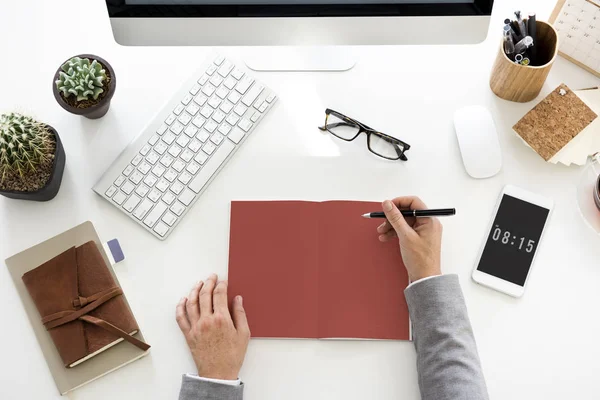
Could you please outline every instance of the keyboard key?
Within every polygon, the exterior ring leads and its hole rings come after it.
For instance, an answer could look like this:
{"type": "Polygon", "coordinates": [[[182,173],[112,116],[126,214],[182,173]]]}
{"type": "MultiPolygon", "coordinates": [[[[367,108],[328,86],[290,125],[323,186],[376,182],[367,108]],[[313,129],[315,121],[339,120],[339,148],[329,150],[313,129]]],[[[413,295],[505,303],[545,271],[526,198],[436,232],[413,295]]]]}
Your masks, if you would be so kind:
{"type": "Polygon", "coordinates": [[[251,120],[253,122],[259,121],[257,120],[259,119],[261,114],[258,112],[256,112],[252,115],[251,120]]]}
{"type": "Polygon", "coordinates": [[[143,157],[144,156],[153,148],[145,144],[140,151],[140,153],[143,157]]]}
{"type": "MultiPolygon", "coordinates": [[[[177,177],[177,173],[174,169],[170,169],[164,174],[163,178],[169,181],[169,182],[173,182],[177,177]]],[[[164,191],[160,187],[159,190],[164,191]]],[[[160,182],[159,183],[160,185],[160,182]]],[[[158,188],[158,185],[157,186],[158,188]]],[[[165,189],[166,191],[166,188],[165,189]]]]}
{"type": "Polygon", "coordinates": [[[148,143],[152,146],[155,145],[158,140],[159,140],[159,136],[158,135],[154,135],[149,139],[148,143]]]}
{"type": "Polygon", "coordinates": [[[212,114],[214,111],[214,109],[208,105],[207,104],[200,112],[200,114],[206,118],[209,118],[212,114]]]}
{"type": "Polygon", "coordinates": [[[240,100],[242,96],[236,91],[232,91],[228,97],[228,99],[231,103],[236,104],[240,100]]]}
{"type": "Polygon", "coordinates": [[[177,181],[176,181],[171,185],[170,190],[177,195],[185,188],[184,186],[181,182],[177,181]]]}
{"type": "Polygon", "coordinates": [[[220,109],[226,114],[228,114],[233,108],[234,107],[232,103],[228,101],[226,101],[221,104],[220,109]]]}
{"type": "Polygon", "coordinates": [[[195,136],[198,130],[198,129],[191,125],[184,130],[184,132],[187,136],[191,137],[195,136]]]}
{"type": "Polygon", "coordinates": [[[178,198],[178,200],[186,206],[189,206],[194,199],[196,194],[192,191],[188,189],[185,189],[178,198]]]}
{"type": "Polygon", "coordinates": [[[206,154],[211,155],[214,151],[217,148],[211,142],[207,142],[203,147],[202,149],[206,154]]]}
{"type": "Polygon", "coordinates": [[[140,151],[140,153],[136,155],[133,159],[131,163],[136,166],[141,162],[144,156],[146,156],[151,149],[152,148],[148,145],[144,145],[140,151]]]}
{"type": "Polygon", "coordinates": [[[235,126],[239,120],[239,119],[240,118],[233,113],[226,118],[227,123],[228,123],[233,126],[235,126]]]}
{"type": "Polygon", "coordinates": [[[193,152],[195,153],[199,151],[202,145],[198,140],[194,139],[189,145],[189,149],[193,152]]]}
{"type": "Polygon", "coordinates": [[[224,135],[226,135],[231,131],[232,127],[226,123],[223,123],[218,129],[218,131],[224,135]]]}
{"type": "Polygon", "coordinates": [[[106,196],[110,198],[111,197],[116,193],[118,189],[115,187],[114,186],[110,186],[108,190],[105,193],[106,196]]]}
{"type": "Polygon", "coordinates": [[[163,223],[161,222],[159,222],[153,229],[159,236],[164,237],[168,231],[169,229],[169,227],[163,223]]]}
{"type": "Polygon", "coordinates": [[[151,170],[152,166],[148,163],[144,161],[138,167],[138,169],[142,174],[146,175],[151,170]]]}
{"type": "Polygon", "coordinates": [[[204,85],[208,82],[209,76],[208,77],[205,73],[197,82],[199,83],[197,84],[204,85]]]}
{"type": "Polygon", "coordinates": [[[245,94],[246,92],[250,87],[254,81],[254,79],[248,76],[247,76],[240,80],[236,86],[235,90],[241,94],[245,94]]]}
{"type": "Polygon", "coordinates": [[[132,182],[128,181],[126,182],[125,182],[121,188],[121,189],[124,193],[128,195],[132,193],[135,188],[135,186],[132,182]]]}
{"type": "Polygon", "coordinates": [[[192,122],[192,124],[196,126],[197,128],[201,128],[202,126],[206,121],[207,120],[201,117],[202,116],[196,116],[192,122]]]}
{"type": "Polygon", "coordinates": [[[164,222],[168,225],[171,226],[176,222],[177,218],[176,216],[169,212],[168,212],[163,215],[162,220],[164,222]]]}
{"type": "Polygon", "coordinates": [[[133,172],[129,178],[135,185],[137,185],[143,180],[144,176],[142,173],[136,170],[136,171],[133,172]]]}
{"type": "Polygon", "coordinates": [[[184,171],[177,179],[185,185],[187,185],[192,178],[192,177],[188,172],[184,171]]]}
{"type": "Polygon", "coordinates": [[[235,79],[231,77],[228,77],[224,82],[224,86],[231,90],[235,87],[236,83],[237,83],[235,79]]]}
{"type": "Polygon", "coordinates": [[[218,125],[215,121],[211,119],[204,125],[204,129],[209,132],[212,133],[217,129],[218,125]]]}
{"type": "MultiPolygon", "coordinates": [[[[176,122],[170,129],[171,132],[175,133],[175,135],[178,135],[183,131],[184,127],[180,122],[176,122]]],[[[167,135],[170,135],[168,134],[167,134],[163,136],[163,141],[167,135]]]]}
{"type": "Polygon", "coordinates": [[[138,187],[135,191],[136,195],[137,194],[142,198],[146,196],[146,195],[150,190],[151,189],[147,186],[142,184],[143,185],[138,186],[138,187]]]}
{"type": "Polygon", "coordinates": [[[165,121],[166,124],[170,126],[175,120],[176,118],[176,116],[172,114],[170,114],[165,121]]]}
{"type": "Polygon", "coordinates": [[[186,162],[186,163],[190,161],[194,156],[194,154],[196,153],[189,149],[185,149],[183,153],[181,154],[180,158],[186,162]]]}
{"type": "Polygon", "coordinates": [[[169,127],[165,124],[163,124],[157,129],[156,133],[158,133],[160,135],[164,134],[168,128],[169,127]]]}
{"type": "Polygon", "coordinates": [[[145,225],[151,228],[156,224],[163,214],[167,209],[167,205],[161,202],[160,201],[152,210],[143,221],[145,225]]]}
{"type": "Polygon", "coordinates": [[[218,68],[214,65],[212,65],[207,68],[206,73],[207,74],[211,76],[212,76],[217,69],[218,68]]]}
{"type": "Polygon", "coordinates": [[[119,205],[123,204],[123,203],[127,197],[122,191],[120,191],[116,193],[112,199],[115,203],[119,205]]]}
{"type": "Polygon", "coordinates": [[[168,145],[162,141],[158,142],[154,148],[154,151],[161,155],[165,153],[168,148],[168,145]]]}
{"type": "MultiPolygon", "coordinates": [[[[182,103],[187,106],[192,100],[194,98],[189,94],[188,94],[182,99],[182,103]]],[[[194,95],[196,94],[195,92],[194,95]]]]}
{"type": "Polygon", "coordinates": [[[164,179],[160,179],[160,181],[156,184],[156,188],[162,192],[164,192],[168,189],[169,185],[169,183],[168,181],[164,179]]]}
{"type": "Polygon", "coordinates": [[[162,137],[162,141],[163,141],[168,145],[172,144],[175,139],[175,135],[174,135],[171,133],[167,133],[162,137]]]}
{"type": "Polygon", "coordinates": [[[228,96],[229,92],[225,87],[219,87],[221,88],[217,89],[216,94],[220,99],[224,99],[228,96]]]}
{"type": "Polygon", "coordinates": [[[218,87],[220,86],[223,81],[223,78],[217,75],[213,75],[210,79],[209,81],[213,86],[218,87]]]}
{"type": "Polygon", "coordinates": [[[214,64],[218,66],[222,64],[225,59],[225,57],[221,55],[217,55],[217,56],[213,62],[214,64]]]}
{"type": "Polygon", "coordinates": [[[180,115],[184,109],[185,108],[183,104],[178,104],[173,111],[174,114],[176,115],[180,115]]]}
{"type": "Polygon", "coordinates": [[[247,109],[248,108],[241,104],[239,104],[234,108],[234,112],[240,116],[243,116],[247,110],[247,109]]]}
{"type": "Polygon", "coordinates": [[[114,185],[118,187],[120,187],[126,179],[124,176],[120,175],[114,182],[114,185]]]}
{"type": "Polygon", "coordinates": [[[208,158],[208,154],[207,156],[204,152],[200,152],[194,157],[194,161],[198,162],[201,165],[203,165],[206,161],[208,158]]]}
{"type": "Polygon", "coordinates": [[[146,156],[146,161],[154,166],[160,157],[158,154],[153,151],[146,156]]]}
{"type": "Polygon", "coordinates": [[[168,205],[170,205],[175,201],[176,197],[171,191],[168,191],[163,195],[162,200],[168,205]]]}
{"type": "Polygon", "coordinates": [[[181,135],[176,141],[177,144],[183,148],[185,148],[189,142],[190,140],[187,136],[181,135]]]}
{"type": "Polygon", "coordinates": [[[244,97],[241,102],[247,106],[251,106],[253,103],[264,89],[264,86],[257,84],[252,87],[244,97]]]}
{"type": "Polygon", "coordinates": [[[165,154],[161,159],[160,162],[163,166],[168,167],[171,165],[174,160],[169,154],[165,154]]]}
{"type": "Polygon", "coordinates": [[[237,68],[236,68],[231,72],[231,76],[233,76],[236,80],[240,80],[244,75],[244,72],[241,70],[237,68]]]}
{"type": "MultiPolygon", "coordinates": [[[[208,105],[215,109],[218,108],[221,103],[221,101],[218,97],[214,96],[208,101],[208,105]]],[[[208,119],[208,116],[207,117],[208,119]]]]}
{"type": "Polygon", "coordinates": [[[130,164],[122,171],[123,175],[128,176],[133,172],[134,168],[135,167],[130,164]]]}
{"type": "Polygon", "coordinates": [[[134,216],[140,220],[142,220],[154,205],[153,202],[147,199],[144,199],[135,209],[133,213],[134,216]]]}
{"type": "Polygon", "coordinates": [[[140,203],[141,199],[141,198],[134,194],[130,196],[130,198],[123,204],[123,208],[127,211],[132,212],[135,207],[140,203]]]}
{"type": "Polygon", "coordinates": [[[170,207],[170,211],[171,211],[178,216],[182,216],[181,215],[185,210],[185,206],[181,203],[177,201],[170,207]]]}
{"type": "Polygon", "coordinates": [[[179,116],[178,121],[184,126],[185,126],[191,121],[192,117],[186,111],[179,116]]]}
{"type": "Polygon", "coordinates": [[[200,85],[196,84],[194,84],[190,90],[190,93],[194,96],[200,91],[201,87],[200,85]]]}
{"type": "Polygon", "coordinates": [[[217,146],[223,141],[224,137],[224,136],[217,132],[216,132],[211,136],[210,140],[217,146]]]}
{"type": "Polygon", "coordinates": [[[186,170],[191,174],[194,175],[199,171],[200,167],[201,166],[194,162],[192,162],[187,166],[186,170]]]}
{"type": "Polygon", "coordinates": [[[229,133],[228,138],[234,142],[234,143],[238,144],[244,136],[245,134],[246,133],[239,128],[238,127],[234,127],[230,134],[229,133]]]}
{"type": "Polygon", "coordinates": [[[162,165],[158,164],[152,169],[152,172],[155,176],[160,177],[163,175],[166,170],[162,165]]]}
{"type": "Polygon", "coordinates": [[[148,195],[148,198],[154,202],[156,202],[159,200],[161,196],[161,192],[156,189],[152,189],[148,195]]]}
{"type": "Polygon", "coordinates": [[[244,119],[241,120],[238,125],[240,128],[246,132],[248,132],[252,126],[253,124],[248,120],[244,118],[244,119]]]}
{"type": "Polygon", "coordinates": [[[219,124],[225,119],[226,115],[222,112],[218,110],[212,115],[212,119],[214,119],[219,124]]]}
{"type": "Polygon", "coordinates": [[[148,175],[147,175],[143,182],[150,187],[154,186],[154,184],[159,180],[154,175],[150,174],[148,175]]]}
{"type": "Polygon", "coordinates": [[[223,77],[227,77],[231,71],[234,67],[234,66],[230,61],[226,60],[221,66],[218,70],[218,74],[222,76],[223,77]]]}
{"type": "Polygon", "coordinates": [[[183,149],[176,144],[174,144],[169,148],[168,153],[175,158],[178,157],[182,150],[183,149]]]}
{"type": "Polygon", "coordinates": [[[194,99],[194,102],[200,106],[202,106],[208,101],[208,97],[205,96],[201,94],[194,99]]]}
{"type": "Polygon", "coordinates": [[[202,93],[207,96],[209,97],[212,96],[216,89],[213,85],[209,84],[206,84],[202,89],[202,93]]]}
{"type": "Polygon", "coordinates": [[[258,110],[262,113],[265,112],[268,107],[268,103],[266,102],[262,102],[264,103],[260,106],[258,110]]]}
{"type": "Polygon", "coordinates": [[[179,173],[180,172],[184,169],[186,165],[182,160],[178,159],[173,163],[172,168],[179,173]]]}
{"type": "Polygon", "coordinates": [[[197,139],[204,143],[210,136],[210,132],[209,134],[206,130],[202,129],[203,130],[200,130],[196,136],[197,139]]]}
{"type": "Polygon", "coordinates": [[[198,112],[200,109],[200,105],[199,107],[196,103],[192,103],[186,108],[186,112],[193,116],[195,116],[198,112]]]}
{"type": "Polygon", "coordinates": [[[226,141],[217,149],[211,159],[211,163],[206,164],[189,184],[188,188],[197,193],[199,193],[212,176],[219,168],[227,158],[236,146],[232,142],[226,141]]]}
{"type": "Polygon", "coordinates": [[[272,103],[276,96],[274,95],[276,94],[271,93],[271,94],[267,96],[266,100],[268,103],[272,103]]]}

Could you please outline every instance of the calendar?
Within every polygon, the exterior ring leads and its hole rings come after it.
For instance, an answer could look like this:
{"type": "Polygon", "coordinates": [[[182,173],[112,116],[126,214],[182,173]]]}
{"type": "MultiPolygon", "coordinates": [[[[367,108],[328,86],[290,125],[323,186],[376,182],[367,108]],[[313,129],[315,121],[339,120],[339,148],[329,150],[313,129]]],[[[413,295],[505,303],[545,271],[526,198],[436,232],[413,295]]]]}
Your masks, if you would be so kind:
{"type": "Polygon", "coordinates": [[[600,0],[596,1],[588,0],[559,0],[551,16],[550,21],[558,32],[559,38],[559,53],[564,57],[592,73],[600,77],[600,0]]]}

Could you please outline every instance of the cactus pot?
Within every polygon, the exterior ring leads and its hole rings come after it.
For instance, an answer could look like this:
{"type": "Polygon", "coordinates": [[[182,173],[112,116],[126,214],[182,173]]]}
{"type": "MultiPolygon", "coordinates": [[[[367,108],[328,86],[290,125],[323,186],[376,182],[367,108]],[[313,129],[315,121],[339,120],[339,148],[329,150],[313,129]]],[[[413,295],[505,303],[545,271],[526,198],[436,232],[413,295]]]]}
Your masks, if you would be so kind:
{"type": "Polygon", "coordinates": [[[92,60],[96,60],[104,67],[109,78],[108,87],[105,91],[106,93],[98,103],[86,108],[80,108],[67,103],[56,86],[55,81],[59,78],[59,74],[62,65],[72,58],[65,60],[57,70],[54,77],[52,86],[55,99],[62,108],[71,113],[83,116],[90,119],[95,119],[103,117],[108,111],[110,107],[110,102],[114,94],[116,87],[116,75],[111,65],[104,59],[98,56],[90,54],[81,54],[75,57],[86,58],[92,60]]]}
{"type": "Polygon", "coordinates": [[[56,143],[56,147],[52,169],[50,176],[44,187],[41,188],[35,191],[26,192],[20,191],[0,190],[0,195],[14,199],[37,201],[41,202],[53,199],[57,194],[60,188],[64,169],[66,161],[66,155],[59,136],[55,129],[50,126],[48,126],[55,138],[56,143]]]}

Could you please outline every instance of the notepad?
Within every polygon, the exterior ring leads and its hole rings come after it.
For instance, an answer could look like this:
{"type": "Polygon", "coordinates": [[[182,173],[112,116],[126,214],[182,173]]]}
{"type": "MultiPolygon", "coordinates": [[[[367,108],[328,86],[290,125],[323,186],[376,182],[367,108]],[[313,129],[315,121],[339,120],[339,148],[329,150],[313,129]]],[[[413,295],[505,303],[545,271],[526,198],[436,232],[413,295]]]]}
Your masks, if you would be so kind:
{"type": "Polygon", "coordinates": [[[313,202],[295,201],[236,201],[231,204],[229,265],[229,290],[230,300],[236,295],[242,295],[253,338],[341,338],[410,340],[410,322],[404,291],[408,283],[408,276],[401,257],[397,240],[379,243],[376,227],[384,221],[377,219],[364,219],[361,214],[381,210],[381,203],[344,201],[313,202]]]}

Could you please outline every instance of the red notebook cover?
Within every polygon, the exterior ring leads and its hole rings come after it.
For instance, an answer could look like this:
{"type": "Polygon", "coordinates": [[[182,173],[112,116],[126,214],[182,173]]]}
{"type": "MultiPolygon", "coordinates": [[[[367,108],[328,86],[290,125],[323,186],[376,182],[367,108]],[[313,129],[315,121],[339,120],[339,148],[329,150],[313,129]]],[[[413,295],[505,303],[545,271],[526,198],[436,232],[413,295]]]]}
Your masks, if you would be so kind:
{"type": "Polygon", "coordinates": [[[345,201],[314,202],[292,201],[240,201],[231,203],[229,274],[229,296],[242,295],[253,337],[286,338],[350,338],[410,340],[410,324],[408,310],[403,291],[409,283],[396,240],[385,243],[379,242],[376,228],[383,220],[361,218],[362,214],[380,210],[380,203],[345,201]]]}

